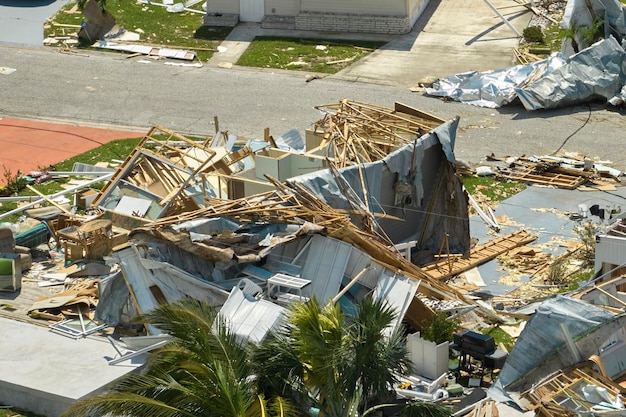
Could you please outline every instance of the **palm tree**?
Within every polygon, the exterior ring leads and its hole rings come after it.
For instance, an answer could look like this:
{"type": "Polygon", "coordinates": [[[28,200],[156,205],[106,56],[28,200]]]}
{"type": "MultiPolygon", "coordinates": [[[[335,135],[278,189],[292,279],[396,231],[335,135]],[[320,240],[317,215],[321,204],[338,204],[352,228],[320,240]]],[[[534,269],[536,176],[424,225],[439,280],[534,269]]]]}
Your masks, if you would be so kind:
{"type": "Polygon", "coordinates": [[[369,296],[359,304],[357,312],[352,319],[352,325],[348,327],[348,333],[350,337],[350,349],[353,353],[353,365],[348,376],[348,385],[361,387],[363,394],[362,410],[366,408],[369,401],[388,401],[390,389],[397,380],[397,375],[405,373],[410,367],[410,362],[407,355],[405,334],[399,329],[387,335],[388,330],[398,314],[381,299],[375,299],[369,296]]]}
{"type": "Polygon", "coordinates": [[[233,417],[293,415],[287,405],[278,397],[269,401],[256,392],[248,357],[248,346],[229,331],[224,322],[218,318],[217,311],[204,302],[191,299],[186,299],[177,303],[162,305],[145,316],[145,320],[173,337],[173,341],[152,354],[147,362],[146,367],[141,373],[128,375],[119,380],[109,392],[78,403],[65,413],[63,417],[73,417],[97,415],[169,417],[188,416],[212,416],[233,417]]]}
{"type": "MultiPolygon", "coordinates": [[[[388,332],[397,314],[381,300],[366,298],[357,306],[355,314],[347,315],[342,312],[338,303],[331,303],[321,308],[314,299],[307,302],[292,305],[284,325],[259,345],[252,356],[260,391],[270,395],[279,395],[290,398],[304,412],[311,407],[318,408],[322,417],[347,417],[359,414],[365,415],[379,408],[395,406],[395,404],[379,404],[392,398],[392,386],[396,381],[396,375],[405,373],[409,365],[403,333],[399,331],[388,332]],[[373,403],[377,405],[368,408],[373,403]]],[[[449,411],[435,404],[420,406],[422,410],[435,409],[449,416],[449,411]]],[[[415,415],[415,406],[405,408],[410,415],[415,415]]]]}

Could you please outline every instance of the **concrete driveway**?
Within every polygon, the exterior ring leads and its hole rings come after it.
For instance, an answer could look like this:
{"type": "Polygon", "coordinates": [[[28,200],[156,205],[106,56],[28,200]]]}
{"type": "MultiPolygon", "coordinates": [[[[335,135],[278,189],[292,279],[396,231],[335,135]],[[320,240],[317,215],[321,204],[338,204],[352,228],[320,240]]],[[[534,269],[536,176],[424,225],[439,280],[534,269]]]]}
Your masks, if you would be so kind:
{"type": "Polygon", "coordinates": [[[531,19],[533,13],[514,0],[490,0],[490,4],[483,0],[466,0],[462,1],[440,0],[432,0],[410,33],[397,38],[365,58],[336,74],[334,77],[369,82],[406,86],[410,87],[426,77],[433,76],[439,78],[474,70],[479,71],[496,70],[516,65],[513,51],[519,44],[519,37],[512,28],[502,20],[490,6],[491,3],[520,35],[531,19]]]}
{"type": "Polygon", "coordinates": [[[39,47],[43,45],[43,26],[46,20],[52,16],[65,5],[74,0],[0,0],[0,44],[5,44],[32,47],[39,47]]]}

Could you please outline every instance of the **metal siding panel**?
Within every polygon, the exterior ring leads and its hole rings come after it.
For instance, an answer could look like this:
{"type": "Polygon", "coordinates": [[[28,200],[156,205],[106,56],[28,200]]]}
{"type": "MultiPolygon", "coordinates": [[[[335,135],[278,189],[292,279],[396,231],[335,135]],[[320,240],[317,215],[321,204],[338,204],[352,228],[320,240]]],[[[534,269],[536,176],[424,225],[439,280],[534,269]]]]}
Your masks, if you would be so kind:
{"type": "Polygon", "coordinates": [[[394,324],[394,329],[398,327],[401,321],[404,317],[409,306],[417,291],[419,282],[401,275],[398,275],[387,269],[385,269],[381,275],[374,291],[374,296],[378,298],[384,297],[388,304],[395,309],[398,315],[394,324]]]}
{"type": "Polygon", "coordinates": [[[605,236],[599,236],[595,251],[596,264],[600,262],[610,263],[615,265],[619,265],[626,261],[624,255],[623,247],[626,246],[626,239],[616,237],[603,235],[605,236]]]}
{"type": "Polygon", "coordinates": [[[323,305],[338,293],[350,255],[352,249],[351,245],[336,239],[315,235],[312,240],[302,271],[302,277],[311,281],[311,285],[303,293],[309,297],[313,296],[323,305]]]}
{"type": "Polygon", "coordinates": [[[239,336],[254,342],[260,342],[275,325],[283,314],[285,309],[273,303],[263,300],[251,300],[245,297],[244,293],[239,288],[234,288],[225,304],[221,307],[219,315],[226,320],[231,331],[239,336]]]}

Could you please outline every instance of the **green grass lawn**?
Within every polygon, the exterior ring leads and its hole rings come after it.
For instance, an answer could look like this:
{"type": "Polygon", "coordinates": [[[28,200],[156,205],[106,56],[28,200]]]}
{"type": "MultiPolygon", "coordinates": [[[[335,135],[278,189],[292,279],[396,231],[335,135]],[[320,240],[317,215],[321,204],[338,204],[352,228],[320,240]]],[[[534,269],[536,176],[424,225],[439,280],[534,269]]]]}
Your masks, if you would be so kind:
{"type": "MultiPolygon", "coordinates": [[[[163,46],[172,48],[193,50],[200,61],[205,61],[213,55],[217,47],[233,28],[213,28],[202,26],[203,14],[186,11],[179,13],[168,12],[165,7],[132,1],[120,0],[106,0],[106,10],[115,18],[118,25],[126,30],[140,34],[140,43],[156,46],[163,46]]],[[[69,3],[47,22],[44,28],[44,37],[58,37],[76,35],[85,16],[76,7],[75,3],[69,3]]],[[[79,44],[78,48],[89,48],[90,42],[84,41],[79,44]]],[[[193,9],[201,10],[199,3],[193,9]]]]}
{"type": "Polygon", "coordinates": [[[509,182],[501,181],[491,176],[465,176],[463,180],[464,185],[470,195],[476,197],[480,194],[483,198],[479,200],[494,203],[502,201],[518,193],[526,188],[525,184],[514,182],[509,182]]]}
{"type": "Polygon", "coordinates": [[[257,37],[247,49],[237,63],[237,65],[253,67],[308,71],[323,73],[335,73],[347,67],[385,44],[385,42],[375,41],[358,41],[313,39],[266,37],[257,37]]]}
{"type": "MultiPolygon", "coordinates": [[[[206,62],[233,28],[202,26],[203,14],[186,11],[179,13],[168,12],[166,7],[151,4],[122,0],[107,0],[106,9],[116,20],[117,24],[123,29],[140,34],[140,40],[135,43],[153,46],[192,50],[200,62],[206,62]]],[[[386,43],[374,40],[364,41],[329,40],[280,37],[257,37],[237,64],[243,66],[310,71],[324,73],[334,73],[350,65],[386,43]]],[[[44,28],[44,37],[61,39],[65,37],[76,38],[84,17],[74,3],[69,3],[47,22],[44,28]]],[[[78,44],[65,43],[61,41],[50,46],[61,46],[65,48],[75,48],[90,49],[92,43],[82,39],[78,44]]],[[[192,7],[200,11],[200,3],[192,7]]]]}

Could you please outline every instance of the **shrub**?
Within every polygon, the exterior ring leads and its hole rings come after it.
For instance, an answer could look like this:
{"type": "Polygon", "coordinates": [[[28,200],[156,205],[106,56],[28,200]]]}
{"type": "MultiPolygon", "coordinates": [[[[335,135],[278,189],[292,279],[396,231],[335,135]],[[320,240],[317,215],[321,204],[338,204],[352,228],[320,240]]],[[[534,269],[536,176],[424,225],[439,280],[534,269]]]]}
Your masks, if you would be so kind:
{"type": "Polygon", "coordinates": [[[425,339],[439,344],[448,341],[452,341],[454,332],[456,332],[459,326],[459,320],[456,318],[450,317],[444,312],[436,312],[432,322],[427,326],[422,329],[421,336],[425,339]]]}
{"type": "Polygon", "coordinates": [[[526,42],[539,43],[544,43],[544,36],[541,27],[537,26],[528,26],[523,31],[523,37],[526,42]]]}

